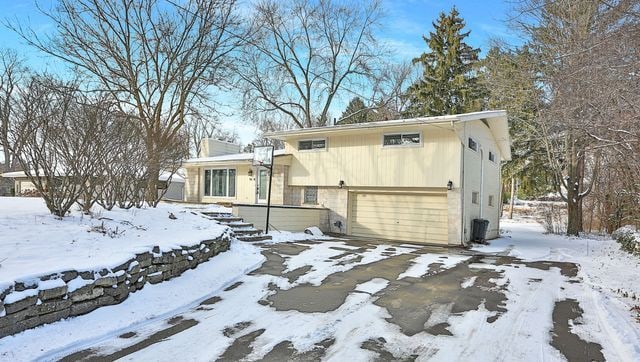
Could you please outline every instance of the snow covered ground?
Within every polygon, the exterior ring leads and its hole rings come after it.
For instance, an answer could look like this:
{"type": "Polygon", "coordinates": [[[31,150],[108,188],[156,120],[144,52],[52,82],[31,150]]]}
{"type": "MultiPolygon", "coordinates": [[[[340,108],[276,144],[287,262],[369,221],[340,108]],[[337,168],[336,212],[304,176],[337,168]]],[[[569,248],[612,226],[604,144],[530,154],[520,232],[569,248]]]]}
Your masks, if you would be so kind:
{"type": "Polygon", "coordinates": [[[115,208],[109,212],[96,205],[92,210],[92,216],[85,215],[74,207],[71,214],[61,220],[50,214],[41,198],[22,197],[0,197],[0,289],[16,281],[25,280],[35,277],[68,270],[97,270],[118,265],[139,253],[149,251],[155,246],[159,246],[161,250],[167,250],[179,246],[196,244],[203,240],[216,238],[229,229],[192,211],[197,209],[201,210],[226,212],[230,210],[216,205],[206,206],[161,203],[155,208],[131,209],[127,210],[115,208]],[[169,217],[172,213],[175,219],[169,217]]]}
{"type": "Polygon", "coordinates": [[[506,253],[524,260],[540,260],[578,263],[581,283],[564,287],[567,295],[578,300],[585,312],[583,316],[585,324],[572,326],[579,334],[593,340],[602,341],[605,351],[616,352],[627,361],[640,361],[640,312],[635,309],[640,303],[640,259],[620,249],[620,245],[610,238],[582,238],[545,234],[542,226],[534,222],[513,221],[505,219],[501,221],[501,227],[504,231],[502,238],[491,241],[491,245],[475,247],[476,251],[506,253]],[[588,324],[592,328],[584,328],[588,324]]]}
{"type": "Polygon", "coordinates": [[[607,360],[640,361],[640,326],[629,309],[637,303],[640,269],[639,259],[621,251],[614,241],[570,238],[542,234],[542,227],[533,223],[504,221],[505,236],[475,250],[483,255],[409,245],[341,240],[283,242],[290,238],[304,238],[304,234],[279,234],[273,242],[254,245],[234,241],[230,250],[172,280],[140,290],[121,304],[103,308],[86,315],[40,327],[0,340],[0,361],[55,360],[70,354],[117,357],[123,360],[178,360],[209,361],[218,358],[256,360],[262,358],[285,360],[293,358],[330,361],[415,358],[419,360],[563,361],[573,345],[579,350],[587,344],[598,346],[607,360]],[[557,302],[575,298],[583,312],[577,319],[567,317],[570,337],[564,350],[552,345],[558,331],[557,302]],[[578,263],[577,275],[571,269],[572,263],[578,263]]]}

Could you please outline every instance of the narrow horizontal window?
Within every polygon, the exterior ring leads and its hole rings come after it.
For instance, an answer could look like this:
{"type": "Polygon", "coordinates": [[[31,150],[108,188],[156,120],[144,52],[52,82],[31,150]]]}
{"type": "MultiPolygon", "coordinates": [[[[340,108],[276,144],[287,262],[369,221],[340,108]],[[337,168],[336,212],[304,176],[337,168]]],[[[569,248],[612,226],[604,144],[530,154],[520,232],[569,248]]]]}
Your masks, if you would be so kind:
{"type": "Polygon", "coordinates": [[[477,151],[477,143],[474,139],[470,138],[468,138],[468,147],[474,151],[477,151]]]}
{"type": "Polygon", "coordinates": [[[299,141],[298,144],[298,150],[306,150],[321,149],[325,149],[326,147],[326,140],[322,139],[318,140],[311,140],[299,141]]]}
{"type": "Polygon", "coordinates": [[[416,145],[421,143],[421,137],[420,133],[405,133],[403,134],[392,134],[384,135],[383,142],[383,146],[393,146],[412,145],[416,145]]]}

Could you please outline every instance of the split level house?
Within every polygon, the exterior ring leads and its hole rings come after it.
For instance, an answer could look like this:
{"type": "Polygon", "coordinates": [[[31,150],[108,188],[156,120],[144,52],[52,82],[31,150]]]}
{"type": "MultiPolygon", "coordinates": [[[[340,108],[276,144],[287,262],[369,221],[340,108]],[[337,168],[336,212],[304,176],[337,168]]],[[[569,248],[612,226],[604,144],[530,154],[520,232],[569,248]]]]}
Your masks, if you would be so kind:
{"type": "MultiPolygon", "coordinates": [[[[271,195],[271,224],[274,229],[298,231],[315,224],[323,231],[369,238],[389,239],[420,243],[459,246],[471,241],[473,219],[483,218],[489,221],[487,238],[498,237],[501,200],[501,161],[510,160],[510,140],[506,111],[483,111],[472,113],[290,130],[270,133],[265,136],[284,142],[284,149],[275,151],[271,195]]],[[[203,140],[203,156],[184,162],[186,173],[185,196],[188,202],[223,203],[232,205],[234,213],[257,225],[264,224],[268,194],[269,169],[252,165],[253,154],[239,153],[239,146],[212,140],[203,140]]]]}

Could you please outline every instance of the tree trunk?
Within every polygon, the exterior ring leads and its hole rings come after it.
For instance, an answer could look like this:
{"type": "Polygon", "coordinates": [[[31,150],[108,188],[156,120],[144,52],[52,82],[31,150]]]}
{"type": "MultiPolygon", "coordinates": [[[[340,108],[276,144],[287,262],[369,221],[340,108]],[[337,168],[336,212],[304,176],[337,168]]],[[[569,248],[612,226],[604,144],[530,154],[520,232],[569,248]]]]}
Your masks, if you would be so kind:
{"type": "Polygon", "coordinates": [[[148,157],[148,175],[147,173],[148,178],[147,182],[146,199],[149,206],[156,207],[158,203],[158,181],[160,173],[160,167],[159,156],[157,152],[151,152],[148,157]]]}
{"type": "Polygon", "coordinates": [[[511,177],[511,185],[510,202],[509,219],[513,219],[513,214],[515,199],[515,177],[511,177]]]}

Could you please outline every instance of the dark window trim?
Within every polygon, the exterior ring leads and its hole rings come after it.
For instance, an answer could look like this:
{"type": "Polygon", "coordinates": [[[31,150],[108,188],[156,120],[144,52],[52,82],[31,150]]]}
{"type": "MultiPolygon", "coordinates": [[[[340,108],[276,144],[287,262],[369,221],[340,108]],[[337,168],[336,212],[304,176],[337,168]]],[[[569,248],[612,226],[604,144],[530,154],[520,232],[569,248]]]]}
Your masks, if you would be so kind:
{"type": "Polygon", "coordinates": [[[384,133],[382,137],[382,145],[384,149],[388,147],[392,148],[399,147],[421,147],[423,144],[423,136],[422,132],[418,131],[411,132],[404,132],[388,133],[384,133]],[[408,136],[411,135],[419,135],[419,143],[393,144],[385,144],[385,140],[387,136],[400,136],[401,141],[404,136],[408,136]]]}
{"type": "Polygon", "coordinates": [[[237,198],[237,179],[238,175],[236,167],[222,167],[220,168],[204,168],[203,175],[203,181],[204,185],[203,190],[203,197],[222,198],[227,198],[232,199],[237,198]],[[209,195],[207,195],[207,176],[206,178],[207,171],[213,171],[216,170],[226,170],[226,191],[224,196],[213,196],[213,186],[212,184],[213,180],[213,176],[211,172],[209,174],[209,188],[208,186],[209,195]],[[230,170],[234,170],[234,181],[233,188],[234,194],[230,196],[231,183],[230,182],[230,170]]]}
{"type": "Polygon", "coordinates": [[[478,142],[472,137],[468,137],[468,142],[467,144],[468,148],[475,152],[478,152],[478,142]]]}
{"type": "Polygon", "coordinates": [[[297,149],[298,151],[305,152],[323,151],[327,149],[327,139],[325,138],[319,138],[315,139],[306,139],[298,140],[297,149]],[[305,149],[303,149],[299,146],[304,142],[311,142],[311,148],[305,149]],[[323,147],[314,147],[314,142],[319,142],[322,141],[323,143],[323,147]]]}

